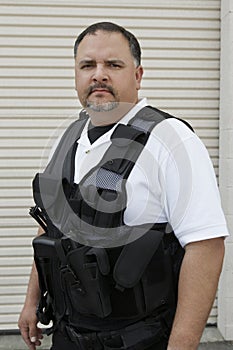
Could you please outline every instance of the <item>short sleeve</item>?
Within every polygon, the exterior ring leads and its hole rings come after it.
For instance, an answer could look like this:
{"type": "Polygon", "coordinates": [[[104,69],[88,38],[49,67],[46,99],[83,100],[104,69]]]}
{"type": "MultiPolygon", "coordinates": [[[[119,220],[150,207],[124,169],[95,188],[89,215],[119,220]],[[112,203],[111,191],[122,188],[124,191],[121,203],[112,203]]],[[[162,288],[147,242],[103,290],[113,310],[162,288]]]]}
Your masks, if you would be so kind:
{"type": "Polygon", "coordinates": [[[199,138],[193,133],[189,131],[185,131],[186,126],[181,125],[180,121],[171,121],[176,128],[176,132],[180,133],[180,142],[170,149],[162,167],[163,171],[165,198],[164,206],[168,220],[172,226],[174,231],[182,246],[192,242],[207,239],[223,236],[227,236],[228,232],[224,215],[221,205],[220,196],[212,163],[207,150],[199,138]]]}

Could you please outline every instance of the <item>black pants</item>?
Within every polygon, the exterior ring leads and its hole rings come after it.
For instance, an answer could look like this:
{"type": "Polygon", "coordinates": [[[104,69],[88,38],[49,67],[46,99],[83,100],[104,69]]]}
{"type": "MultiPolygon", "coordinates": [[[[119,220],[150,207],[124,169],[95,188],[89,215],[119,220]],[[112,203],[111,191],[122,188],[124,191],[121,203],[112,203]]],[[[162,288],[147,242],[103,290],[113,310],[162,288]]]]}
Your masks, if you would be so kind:
{"type": "MultiPolygon", "coordinates": [[[[58,331],[54,333],[53,338],[53,344],[50,350],[65,350],[63,349],[72,350],[80,350],[80,348],[75,344],[67,337],[62,333],[58,331]]],[[[140,349],[143,350],[167,350],[167,341],[162,341],[150,347],[145,349],[140,349]]]]}

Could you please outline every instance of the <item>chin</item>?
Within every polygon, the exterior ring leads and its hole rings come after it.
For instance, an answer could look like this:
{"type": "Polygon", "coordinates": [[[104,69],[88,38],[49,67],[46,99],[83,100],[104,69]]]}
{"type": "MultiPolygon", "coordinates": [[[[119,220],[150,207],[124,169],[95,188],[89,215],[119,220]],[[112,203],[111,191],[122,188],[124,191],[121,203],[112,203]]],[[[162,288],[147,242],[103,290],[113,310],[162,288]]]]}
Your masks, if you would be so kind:
{"type": "Polygon", "coordinates": [[[108,112],[113,110],[119,106],[119,102],[113,101],[109,101],[111,102],[97,103],[91,102],[87,102],[86,107],[86,108],[91,110],[95,112],[108,112]]]}

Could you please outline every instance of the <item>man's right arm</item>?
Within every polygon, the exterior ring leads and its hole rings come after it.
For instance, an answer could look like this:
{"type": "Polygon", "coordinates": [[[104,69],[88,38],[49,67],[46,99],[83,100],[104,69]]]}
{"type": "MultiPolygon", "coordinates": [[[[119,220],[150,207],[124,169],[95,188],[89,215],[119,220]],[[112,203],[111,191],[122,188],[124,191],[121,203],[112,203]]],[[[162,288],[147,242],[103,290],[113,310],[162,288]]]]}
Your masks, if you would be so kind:
{"type": "MultiPolygon", "coordinates": [[[[19,317],[18,323],[21,333],[22,337],[30,350],[35,350],[37,346],[41,344],[40,339],[43,338],[41,329],[37,327],[38,320],[36,315],[36,311],[38,304],[40,296],[40,290],[39,286],[37,270],[34,261],[32,267],[32,268],[28,285],[27,292],[24,305],[19,317]]],[[[38,230],[38,235],[44,233],[43,229],[40,226],[38,230]]]]}

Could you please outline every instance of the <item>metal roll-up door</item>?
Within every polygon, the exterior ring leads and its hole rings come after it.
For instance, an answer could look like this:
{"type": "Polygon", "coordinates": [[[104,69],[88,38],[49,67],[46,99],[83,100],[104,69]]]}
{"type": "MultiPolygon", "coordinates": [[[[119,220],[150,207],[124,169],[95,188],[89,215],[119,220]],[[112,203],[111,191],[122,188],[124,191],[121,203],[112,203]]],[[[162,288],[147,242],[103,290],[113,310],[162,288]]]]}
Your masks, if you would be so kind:
{"type": "MultiPolygon", "coordinates": [[[[219,62],[220,40],[220,1],[216,0],[159,0],[128,0],[108,1],[86,0],[72,1],[0,0],[0,155],[1,159],[0,176],[0,329],[16,329],[18,316],[24,300],[32,259],[31,241],[36,232],[36,225],[28,215],[28,208],[32,205],[31,182],[33,176],[45,162],[52,142],[75,117],[80,106],[74,89],[73,52],[72,48],[76,35],[88,25],[98,21],[113,21],[126,27],[137,36],[142,46],[145,74],[140,95],[148,97],[151,104],[187,120],[194,126],[196,132],[206,144],[218,175],[219,62]]],[[[208,322],[215,323],[217,315],[217,301],[208,322]]]]}

